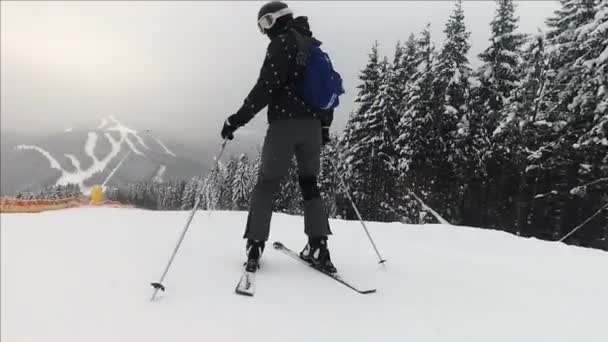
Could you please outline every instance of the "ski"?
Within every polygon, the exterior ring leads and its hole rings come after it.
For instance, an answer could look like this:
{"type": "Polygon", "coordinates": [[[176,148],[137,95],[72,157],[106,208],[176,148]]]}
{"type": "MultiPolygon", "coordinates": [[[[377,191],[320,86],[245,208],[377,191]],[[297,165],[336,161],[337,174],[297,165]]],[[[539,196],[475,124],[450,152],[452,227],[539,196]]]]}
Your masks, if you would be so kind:
{"type": "Polygon", "coordinates": [[[310,263],[300,258],[298,254],[285,246],[280,242],[276,241],[272,243],[273,248],[294,259],[295,259],[317,271],[329,277],[351,289],[356,292],[362,294],[368,294],[375,293],[376,289],[361,290],[342,279],[338,274],[334,274],[326,272],[316,267],[310,263]]]}
{"type": "Polygon", "coordinates": [[[240,295],[249,296],[254,296],[255,292],[255,272],[249,272],[244,270],[242,275],[235,289],[235,293],[240,295]]]}

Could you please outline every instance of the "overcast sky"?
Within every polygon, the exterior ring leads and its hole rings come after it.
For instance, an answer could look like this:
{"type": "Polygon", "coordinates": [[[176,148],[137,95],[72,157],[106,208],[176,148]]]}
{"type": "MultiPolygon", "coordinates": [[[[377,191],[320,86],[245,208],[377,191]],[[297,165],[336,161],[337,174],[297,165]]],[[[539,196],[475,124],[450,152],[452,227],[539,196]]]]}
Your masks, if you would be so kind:
{"type": "MultiPolygon", "coordinates": [[[[3,131],[35,133],[58,131],[111,114],[125,123],[140,129],[149,129],[161,136],[194,140],[218,136],[223,119],[237,110],[256,79],[268,41],[256,28],[256,14],[262,2],[244,2],[78,1],[13,1],[1,1],[1,123],[3,131]]],[[[397,39],[405,40],[411,32],[418,33],[430,21],[434,42],[439,46],[444,38],[443,27],[454,6],[452,1],[385,2],[367,1],[289,2],[296,14],[308,16],[314,33],[322,41],[344,79],[347,93],[336,116],[336,130],[342,126],[352,108],[358,72],[365,64],[370,47],[374,40],[379,40],[381,53],[392,54],[397,39]]],[[[487,47],[490,33],[489,24],[496,10],[494,1],[469,1],[464,3],[467,29],[471,32],[471,63],[478,65],[477,54],[487,47]]],[[[517,2],[517,13],[520,18],[520,32],[535,33],[559,5],[556,1],[517,2]]],[[[263,111],[241,134],[263,135],[266,123],[263,111]]]]}

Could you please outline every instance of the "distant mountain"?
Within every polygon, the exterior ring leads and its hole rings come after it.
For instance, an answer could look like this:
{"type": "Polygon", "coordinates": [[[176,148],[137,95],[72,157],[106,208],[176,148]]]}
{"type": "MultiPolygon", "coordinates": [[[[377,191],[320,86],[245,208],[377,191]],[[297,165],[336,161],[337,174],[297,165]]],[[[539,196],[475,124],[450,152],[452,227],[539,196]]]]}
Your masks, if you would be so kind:
{"type": "Polygon", "coordinates": [[[145,131],[138,131],[124,125],[113,116],[104,117],[95,127],[78,127],[68,128],[63,132],[43,138],[27,138],[8,133],[3,133],[1,142],[1,173],[0,192],[4,195],[11,195],[17,192],[26,190],[35,191],[45,186],[72,183],[79,184],[86,193],[94,184],[101,184],[123,158],[128,157],[108,182],[107,186],[119,186],[132,182],[147,180],[162,182],[173,179],[188,179],[199,174],[203,170],[208,169],[212,163],[210,156],[214,153],[176,144],[169,144],[145,131]],[[196,154],[201,157],[195,161],[196,154]]]}

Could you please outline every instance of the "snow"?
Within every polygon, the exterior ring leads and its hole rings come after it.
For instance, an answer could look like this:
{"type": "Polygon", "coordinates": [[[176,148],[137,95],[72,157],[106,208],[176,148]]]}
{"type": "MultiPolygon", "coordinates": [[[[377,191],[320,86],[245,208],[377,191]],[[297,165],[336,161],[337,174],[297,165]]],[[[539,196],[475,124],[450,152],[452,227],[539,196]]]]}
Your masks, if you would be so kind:
{"type": "MultiPolygon", "coordinates": [[[[331,220],[334,235],[330,239],[333,260],[345,277],[364,288],[375,287],[379,293],[362,296],[267,247],[263,259],[263,268],[257,276],[256,296],[251,298],[234,295],[233,291],[241,272],[244,242],[241,238],[247,215],[243,212],[197,212],[164,284],[168,291],[156,302],[149,302],[152,290],[148,283],[158,280],[187,218],[187,212],[158,212],[134,209],[80,208],[36,214],[1,214],[1,321],[0,340],[5,341],[60,341],[64,342],[127,341],[290,341],[494,341],[604,341],[608,302],[605,291],[608,286],[608,256],[606,252],[517,237],[503,232],[454,226],[369,223],[368,227],[387,263],[385,269],[377,264],[376,256],[358,222],[331,220]]],[[[275,214],[272,223],[272,237],[298,251],[305,241],[302,218],[275,214]]]]}
{"type": "Polygon", "coordinates": [[[68,158],[76,171],[69,171],[63,168],[57,160],[47,151],[37,146],[23,145],[16,146],[19,150],[33,150],[43,155],[50,163],[51,168],[61,171],[61,174],[55,185],[78,184],[84,193],[90,193],[91,187],[84,185],[85,180],[95,175],[96,173],[104,171],[111,160],[119,154],[124,136],[119,143],[106,133],[106,137],[110,141],[112,148],[110,152],[100,160],[95,156],[94,151],[98,138],[97,132],[89,132],[85,143],[84,150],[87,156],[93,159],[92,165],[86,169],[82,169],[80,161],[73,154],[63,154],[68,158]]]}
{"type": "Polygon", "coordinates": [[[416,68],[417,72],[422,74],[426,72],[428,68],[427,62],[423,61],[416,66],[416,68]]]}
{"type": "Polygon", "coordinates": [[[493,70],[492,66],[488,65],[485,69],[483,73],[483,75],[484,79],[488,79],[492,76],[493,70]]]}
{"type": "Polygon", "coordinates": [[[106,117],[102,117],[101,121],[98,127],[96,128],[98,129],[102,129],[108,125],[108,118],[106,117]]]}
{"type": "Polygon", "coordinates": [[[452,106],[448,105],[447,104],[444,108],[446,114],[458,114],[458,110],[452,106]]]}
{"type": "Polygon", "coordinates": [[[515,120],[515,112],[513,111],[509,111],[506,116],[503,120],[497,127],[492,134],[495,136],[502,134],[508,125],[515,120]]]}
{"type": "Polygon", "coordinates": [[[63,170],[62,169],[58,161],[53,157],[51,155],[49,152],[38,146],[30,145],[19,145],[15,148],[21,150],[31,150],[36,151],[43,155],[49,162],[51,168],[59,170],[63,170]]]}
{"type": "Polygon", "coordinates": [[[163,181],[163,177],[167,167],[165,166],[167,165],[160,165],[160,166],[155,175],[153,178],[153,181],[158,183],[162,183],[163,181]]]}
{"type": "MultiPolygon", "coordinates": [[[[597,26],[592,33],[594,35],[600,35],[605,33],[608,29],[608,21],[605,22],[597,26]]],[[[608,15],[606,15],[607,16],[608,18],[608,15]]]]}
{"type": "MultiPolygon", "coordinates": [[[[113,159],[119,155],[125,144],[127,149],[141,156],[145,156],[141,148],[149,149],[149,148],[136,130],[130,128],[122,124],[113,116],[103,117],[96,131],[91,131],[87,133],[87,138],[83,148],[86,155],[92,159],[93,163],[89,168],[85,169],[81,168],[81,163],[74,154],[64,154],[69,160],[76,170],[72,171],[65,170],[57,160],[49,152],[38,146],[26,145],[16,146],[20,150],[32,150],[41,154],[49,161],[51,168],[61,171],[61,175],[54,185],[78,184],[85,194],[90,192],[91,188],[83,183],[97,173],[104,172],[113,159]],[[103,158],[98,159],[94,152],[97,146],[98,140],[105,138],[111,143],[111,149],[103,158]],[[118,132],[119,136],[118,140],[111,136],[110,132],[118,132]]],[[[156,139],[167,154],[175,156],[160,140],[156,139]]]]}
{"type": "Polygon", "coordinates": [[[85,152],[89,157],[93,159],[94,163],[99,161],[98,160],[94,153],[95,145],[96,147],[98,137],[96,133],[94,132],[89,132],[87,136],[87,139],[85,143],[85,152]]]}
{"type": "Polygon", "coordinates": [[[146,149],[149,149],[137,131],[124,125],[120,122],[113,116],[109,116],[106,118],[104,118],[106,123],[107,124],[103,126],[105,131],[112,131],[119,132],[122,138],[124,136],[125,141],[129,146],[134,153],[141,155],[145,155],[137,149],[134,143],[129,138],[134,137],[138,143],[146,149]],[[114,125],[107,127],[110,122],[114,125]]]}
{"type": "Polygon", "coordinates": [[[156,141],[167,154],[171,156],[176,157],[176,155],[170,150],[167,147],[160,139],[156,138],[155,139],[156,141]]]}
{"type": "Polygon", "coordinates": [[[124,136],[124,141],[134,153],[139,154],[137,155],[145,156],[145,154],[138,149],[132,141],[131,141],[129,136],[127,135],[124,136]]]}
{"type": "Polygon", "coordinates": [[[451,79],[450,82],[450,84],[456,84],[460,85],[461,83],[462,75],[459,69],[457,68],[455,68],[451,79]]]}
{"type": "Polygon", "coordinates": [[[138,149],[135,144],[130,138],[134,137],[137,143],[138,143],[146,149],[149,149],[141,137],[139,136],[137,131],[124,125],[120,122],[113,116],[109,116],[102,119],[102,125],[100,125],[104,130],[106,132],[118,132],[121,137],[121,142],[125,142],[130,149],[135,153],[142,156],[146,155],[138,149]]]}
{"type": "Polygon", "coordinates": [[[82,172],[80,162],[74,155],[70,154],[64,154],[71,162],[74,167],[78,172],[82,172]]]}
{"type": "Polygon", "coordinates": [[[576,40],[580,41],[584,40],[589,33],[589,32],[593,30],[597,25],[596,23],[592,21],[592,22],[586,24],[579,27],[575,30],[576,40]]]}
{"type": "MultiPolygon", "coordinates": [[[[530,165],[525,168],[525,173],[538,169],[540,167],[537,165],[530,165]]],[[[540,152],[537,152],[537,155],[534,157],[537,158],[539,157],[540,152]]],[[[529,157],[528,159],[530,159],[529,157]]]]}
{"type": "Polygon", "coordinates": [[[501,68],[502,68],[510,72],[514,72],[512,65],[508,63],[503,63],[505,62],[501,63],[500,64],[501,68]]]}
{"type": "Polygon", "coordinates": [[[598,64],[602,64],[606,62],[608,59],[608,46],[607,46],[596,60],[598,64]]]}
{"type": "Polygon", "coordinates": [[[550,192],[541,194],[538,194],[533,198],[538,199],[543,198],[552,195],[556,195],[559,193],[555,190],[551,190],[550,192]]]}
{"type": "MultiPolygon", "coordinates": [[[[518,59],[519,57],[519,55],[514,51],[507,50],[503,49],[500,49],[498,53],[503,56],[515,59],[518,59]]],[[[510,68],[510,65],[509,66],[510,68]]]]}
{"type": "Polygon", "coordinates": [[[450,225],[450,223],[442,217],[435,211],[423,202],[417,195],[412,192],[409,193],[420,203],[423,208],[424,209],[429,212],[442,224],[448,226],[450,225]]]}

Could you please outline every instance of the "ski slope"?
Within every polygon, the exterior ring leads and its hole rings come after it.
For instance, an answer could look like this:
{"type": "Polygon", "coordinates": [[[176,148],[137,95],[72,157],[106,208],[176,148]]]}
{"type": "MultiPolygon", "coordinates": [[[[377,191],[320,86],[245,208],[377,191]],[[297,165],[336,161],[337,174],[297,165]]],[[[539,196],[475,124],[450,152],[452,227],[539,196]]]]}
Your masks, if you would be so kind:
{"type": "MultiPolygon", "coordinates": [[[[37,152],[47,159],[51,168],[59,171],[61,174],[55,185],[78,184],[84,193],[89,194],[93,187],[84,183],[96,175],[107,170],[111,163],[123,153],[123,149],[126,149],[127,153],[134,153],[140,156],[145,157],[150,148],[145,142],[142,136],[147,137],[142,133],[137,131],[124,125],[112,116],[102,118],[97,130],[87,132],[87,138],[83,148],[86,156],[92,160],[92,164],[86,168],[81,167],[82,163],[74,154],[64,154],[70,161],[72,168],[65,168],[61,164],[49,151],[39,146],[33,145],[19,145],[15,147],[18,150],[37,152]],[[110,151],[103,157],[99,159],[95,152],[99,145],[100,139],[106,139],[111,147],[110,151]],[[114,137],[111,133],[115,133],[114,137]]],[[[158,144],[162,148],[161,152],[173,157],[177,156],[162,141],[157,138],[153,138],[158,144]]],[[[167,166],[161,165],[162,172],[154,178],[162,180],[162,175],[167,166]]],[[[73,132],[72,127],[64,131],[67,132],[73,132]]]]}
{"type": "MultiPolygon", "coordinates": [[[[377,294],[360,295],[268,247],[265,252],[261,271],[257,274],[255,298],[234,295],[244,257],[242,236],[246,212],[198,212],[164,284],[168,290],[155,302],[148,301],[153,291],[148,283],[158,280],[187,218],[187,212],[157,212],[132,209],[102,208],[79,208],[36,214],[1,215],[1,341],[6,342],[31,341],[93,342],[218,341],[467,341],[604,341],[608,312],[608,253],[518,237],[496,231],[439,225],[409,226],[398,224],[369,223],[369,227],[383,256],[388,260],[386,268],[379,266],[374,252],[358,222],[332,221],[333,236],[330,240],[332,258],[344,277],[360,286],[378,288],[377,294]]],[[[302,217],[274,214],[271,237],[298,251],[304,242],[302,217]]]]}

